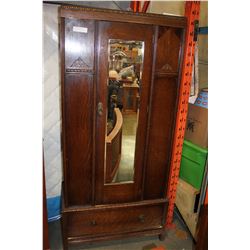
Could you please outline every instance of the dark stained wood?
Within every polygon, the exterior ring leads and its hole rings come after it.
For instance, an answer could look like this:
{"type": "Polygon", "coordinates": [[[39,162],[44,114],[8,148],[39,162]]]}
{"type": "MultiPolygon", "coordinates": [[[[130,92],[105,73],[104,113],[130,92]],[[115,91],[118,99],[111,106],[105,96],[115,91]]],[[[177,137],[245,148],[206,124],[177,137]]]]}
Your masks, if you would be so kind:
{"type": "Polygon", "coordinates": [[[62,214],[61,221],[61,228],[62,236],[63,248],[64,250],[68,250],[68,246],[67,233],[67,214],[65,212],[65,203],[66,205],[65,196],[65,183],[66,182],[62,181],[61,198],[62,203],[61,206],[61,216],[62,214]]]}
{"type": "Polygon", "coordinates": [[[71,244],[80,244],[92,242],[98,242],[110,240],[116,240],[131,237],[137,237],[135,238],[142,237],[147,237],[149,236],[160,235],[165,232],[165,230],[161,228],[162,229],[146,230],[135,232],[130,232],[123,234],[125,233],[111,234],[98,236],[92,235],[94,236],[86,236],[74,237],[70,237],[68,238],[68,242],[71,244]]]}
{"type": "Polygon", "coordinates": [[[66,179],[68,190],[67,196],[69,205],[82,205],[91,203],[91,191],[92,187],[91,183],[92,165],[92,138],[91,136],[93,127],[92,126],[93,101],[92,97],[93,93],[93,78],[91,75],[77,74],[67,74],[65,78],[65,124],[66,136],[67,168],[66,179]]]}
{"type": "Polygon", "coordinates": [[[172,148],[172,139],[174,130],[175,120],[177,110],[179,86],[180,77],[181,73],[180,68],[180,59],[182,54],[183,30],[166,27],[159,27],[156,31],[155,35],[158,39],[155,39],[156,47],[156,55],[154,70],[153,68],[154,76],[151,92],[149,128],[149,135],[147,153],[147,161],[146,174],[144,186],[144,199],[150,199],[164,197],[165,195],[170,165],[170,160],[172,148]]]}
{"type": "Polygon", "coordinates": [[[125,183],[120,183],[108,184],[104,185],[104,190],[102,204],[114,204],[121,203],[139,200],[135,198],[135,186],[134,182],[127,182],[129,183],[123,182],[125,183]]]}
{"type": "Polygon", "coordinates": [[[174,77],[178,77],[178,72],[155,72],[154,78],[155,76],[155,78],[159,78],[174,77]]]}
{"type": "Polygon", "coordinates": [[[149,135],[150,125],[149,127],[151,117],[151,113],[152,99],[154,82],[155,70],[156,56],[157,46],[158,32],[159,28],[158,26],[154,26],[154,30],[153,49],[152,67],[151,80],[150,88],[149,103],[147,108],[148,112],[147,123],[146,141],[146,145],[144,157],[144,166],[142,174],[143,178],[142,183],[142,200],[144,199],[145,189],[146,168],[145,166],[146,166],[148,151],[149,135]]]}
{"type": "Polygon", "coordinates": [[[93,139],[90,135],[93,130],[93,102],[92,95],[94,94],[93,87],[93,76],[88,75],[94,73],[94,32],[95,28],[94,21],[88,21],[69,19],[61,19],[61,73],[66,76],[62,78],[62,117],[63,125],[62,133],[64,165],[65,191],[65,199],[66,205],[74,205],[87,204],[91,203],[92,189],[92,165],[93,139]],[[88,33],[77,32],[74,27],[85,27],[88,33]]]}
{"type": "MultiPolygon", "coordinates": [[[[165,218],[164,217],[164,210],[166,210],[168,203],[167,199],[157,199],[153,200],[147,200],[138,202],[134,202],[118,204],[102,205],[90,206],[66,207],[62,206],[62,213],[63,239],[65,239],[67,244],[65,246],[67,247],[68,243],[80,243],[124,238],[130,236],[140,236],[159,235],[164,233],[165,218]]],[[[63,193],[62,195],[62,202],[63,200],[63,193]]]]}
{"type": "Polygon", "coordinates": [[[93,72],[94,62],[94,32],[95,28],[94,21],[90,20],[86,21],[87,20],[65,19],[65,68],[66,72],[77,72],[82,71],[89,72],[93,72]],[[77,31],[78,27],[84,28],[86,33],[77,31]]]}
{"type": "Polygon", "coordinates": [[[165,236],[165,219],[168,203],[165,197],[167,187],[174,126],[177,109],[179,85],[183,48],[183,33],[185,29],[186,18],[148,14],[135,14],[128,12],[66,6],[60,9],[61,22],[60,51],[61,55],[62,133],[64,176],[64,182],[62,188],[62,225],[64,249],[68,248],[68,243],[80,243],[139,236],[156,235],[165,236]],[[136,40],[145,42],[145,46],[142,79],[142,87],[140,93],[140,108],[136,141],[134,182],[105,184],[104,158],[105,159],[107,100],[108,61],[108,39],[136,40]],[[97,112],[98,102],[103,104],[103,114],[97,112]]]}
{"type": "Polygon", "coordinates": [[[195,250],[207,250],[208,248],[208,206],[207,204],[202,206],[200,214],[198,221],[197,230],[197,240],[195,250]]]}
{"type": "Polygon", "coordinates": [[[178,86],[176,78],[167,78],[155,78],[154,82],[153,97],[151,109],[151,116],[150,123],[148,148],[147,159],[147,163],[146,176],[144,185],[144,199],[151,199],[164,197],[164,192],[166,184],[166,175],[169,170],[170,159],[171,155],[172,141],[172,133],[174,128],[174,124],[176,109],[176,99],[178,90],[178,86]]]}
{"type": "MultiPolygon", "coordinates": [[[[64,109],[65,103],[64,99],[65,93],[64,89],[65,79],[65,29],[65,20],[64,18],[60,18],[60,24],[59,22],[60,28],[60,42],[59,47],[60,51],[61,75],[61,114],[62,118],[61,139],[62,155],[63,165],[63,175],[64,179],[66,179],[67,173],[67,168],[66,147],[66,141],[65,120],[65,107],[64,109]]],[[[65,181],[62,186],[64,194],[65,194],[64,201],[61,206],[68,206],[68,200],[67,196],[68,192],[67,185],[67,181],[65,181]]]]}
{"type": "MultiPolygon", "coordinates": [[[[147,200],[132,202],[125,203],[111,204],[107,204],[91,206],[78,206],[66,207],[62,206],[62,211],[63,213],[80,212],[96,211],[105,209],[108,210],[111,208],[114,209],[125,208],[134,207],[138,207],[154,205],[163,205],[167,206],[168,204],[168,199],[155,199],[151,200],[147,200]]],[[[162,223],[164,224],[164,220],[162,223]]]]}
{"type": "Polygon", "coordinates": [[[94,71],[95,73],[93,77],[93,96],[92,94],[93,102],[93,126],[93,131],[92,136],[93,144],[92,153],[93,151],[92,158],[92,205],[95,205],[95,176],[96,166],[95,168],[96,162],[96,154],[95,156],[96,142],[96,115],[97,105],[98,105],[96,101],[97,85],[97,79],[98,65],[97,63],[98,59],[98,48],[97,44],[98,36],[98,24],[99,23],[95,22],[94,41],[94,71]]]}
{"type": "Polygon", "coordinates": [[[67,223],[67,219],[68,215],[64,213],[62,213],[61,222],[61,229],[63,233],[62,233],[63,249],[64,250],[68,250],[68,246],[67,231],[68,230],[67,227],[68,229],[67,223]]]}
{"type": "Polygon", "coordinates": [[[185,27],[187,22],[185,17],[160,15],[159,14],[139,13],[134,14],[133,12],[127,11],[114,10],[106,9],[91,8],[75,6],[65,6],[67,5],[61,7],[60,12],[61,17],[69,18],[86,19],[84,20],[92,19],[106,21],[114,21],[130,23],[143,24],[157,25],[182,28],[185,27]]]}
{"type": "Polygon", "coordinates": [[[158,39],[157,44],[156,68],[155,69],[157,73],[163,73],[168,72],[173,73],[178,73],[179,65],[179,57],[181,45],[181,37],[182,33],[180,29],[173,28],[167,27],[159,27],[158,39]]]}
{"type": "Polygon", "coordinates": [[[99,69],[97,91],[97,102],[101,102],[103,105],[104,111],[102,116],[97,115],[96,139],[97,143],[96,152],[97,159],[96,170],[96,204],[109,203],[116,203],[140,200],[142,196],[142,174],[144,163],[144,153],[146,141],[147,125],[147,112],[151,79],[152,61],[153,52],[152,48],[153,42],[153,26],[141,25],[137,24],[113,22],[99,22],[99,39],[98,43],[99,53],[99,57],[98,61],[99,69]],[[108,39],[117,39],[130,40],[145,41],[145,46],[142,79],[142,83],[140,99],[140,107],[138,125],[136,138],[135,157],[135,164],[134,182],[129,184],[114,184],[104,185],[104,160],[106,129],[107,95],[108,65],[108,39]]]}
{"type": "Polygon", "coordinates": [[[48,229],[48,220],[47,211],[46,194],[45,180],[44,165],[44,157],[43,159],[43,250],[49,250],[50,248],[49,244],[48,229]]]}
{"type": "Polygon", "coordinates": [[[134,181],[135,185],[134,196],[136,200],[142,199],[143,195],[143,189],[142,185],[143,179],[143,175],[142,175],[145,163],[144,161],[144,157],[146,146],[147,123],[148,115],[148,105],[150,94],[150,89],[152,70],[153,47],[154,29],[153,25],[136,25],[137,29],[132,27],[126,32],[131,32],[131,38],[135,37],[134,40],[144,41],[144,55],[142,77],[141,81],[140,94],[139,116],[138,120],[135,150],[135,160],[134,164],[135,168],[134,181]],[[133,32],[130,31],[133,30],[133,32]]]}
{"type": "Polygon", "coordinates": [[[107,99],[107,84],[105,84],[107,81],[107,70],[108,72],[107,65],[108,56],[103,46],[104,41],[100,37],[101,29],[100,22],[97,22],[96,32],[98,32],[96,35],[96,52],[95,50],[96,56],[96,64],[98,71],[96,75],[96,102],[97,106],[100,102],[103,106],[103,114],[101,115],[98,114],[97,111],[95,112],[96,118],[96,122],[95,127],[96,135],[95,140],[96,138],[95,157],[96,155],[95,174],[95,188],[94,186],[95,194],[95,204],[102,203],[103,196],[104,174],[104,164],[105,144],[106,132],[107,102],[106,97],[107,99]],[[106,57],[104,59],[101,55],[105,53],[106,57]]]}
{"type": "Polygon", "coordinates": [[[164,241],[166,239],[167,235],[166,231],[164,231],[159,235],[159,239],[160,241],[164,241]]]}
{"type": "Polygon", "coordinates": [[[97,212],[92,210],[87,212],[75,212],[71,214],[68,214],[68,237],[80,236],[89,235],[100,235],[122,233],[134,232],[142,230],[153,229],[157,229],[162,228],[162,224],[163,206],[159,205],[152,205],[154,206],[132,207],[118,208],[114,208],[99,210],[97,212]]]}

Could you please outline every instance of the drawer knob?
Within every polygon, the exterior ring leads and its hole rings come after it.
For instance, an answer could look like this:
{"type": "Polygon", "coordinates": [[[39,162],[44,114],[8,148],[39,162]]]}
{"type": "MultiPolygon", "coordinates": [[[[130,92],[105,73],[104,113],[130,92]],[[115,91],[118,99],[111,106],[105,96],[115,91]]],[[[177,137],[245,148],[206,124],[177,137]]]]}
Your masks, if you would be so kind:
{"type": "Polygon", "coordinates": [[[94,225],[98,225],[97,224],[95,220],[92,220],[91,223],[91,225],[96,226],[94,225]]]}
{"type": "Polygon", "coordinates": [[[141,223],[145,222],[145,215],[141,214],[142,215],[138,215],[140,216],[138,217],[140,222],[143,222],[141,223]]]}

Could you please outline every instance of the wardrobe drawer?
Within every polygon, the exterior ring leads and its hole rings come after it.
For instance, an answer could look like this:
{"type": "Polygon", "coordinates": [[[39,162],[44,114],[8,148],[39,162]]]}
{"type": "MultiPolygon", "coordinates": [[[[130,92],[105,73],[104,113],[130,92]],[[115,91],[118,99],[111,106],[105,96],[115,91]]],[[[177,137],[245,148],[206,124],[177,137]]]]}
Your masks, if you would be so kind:
{"type": "Polygon", "coordinates": [[[115,234],[120,233],[151,229],[158,229],[162,228],[162,222],[164,211],[164,205],[163,204],[159,205],[148,206],[126,207],[110,208],[100,209],[96,209],[85,211],[79,212],[81,211],[67,213],[68,237],[82,236],[95,234],[96,235],[101,235],[109,233],[115,234]]]}

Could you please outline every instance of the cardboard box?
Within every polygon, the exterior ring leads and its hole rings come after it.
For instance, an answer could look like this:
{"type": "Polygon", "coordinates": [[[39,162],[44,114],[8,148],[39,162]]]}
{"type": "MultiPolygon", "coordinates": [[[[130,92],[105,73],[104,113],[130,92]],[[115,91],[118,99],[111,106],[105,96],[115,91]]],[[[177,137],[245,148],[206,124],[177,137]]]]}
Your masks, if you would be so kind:
{"type": "Polygon", "coordinates": [[[185,139],[203,148],[207,148],[208,146],[208,109],[194,105],[195,104],[189,104],[188,111],[186,128],[185,135],[185,139]]]}
{"type": "Polygon", "coordinates": [[[199,190],[190,185],[190,184],[179,178],[177,187],[176,196],[176,200],[175,202],[177,207],[182,214],[182,211],[186,211],[190,213],[194,213],[195,211],[195,206],[197,202],[195,201],[199,198],[198,196],[200,192],[199,191],[199,190]]]}
{"type": "Polygon", "coordinates": [[[198,214],[196,213],[192,213],[184,212],[182,215],[183,218],[191,233],[195,240],[197,240],[196,235],[198,234],[196,234],[198,219],[198,214]]]}
{"type": "Polygon", "coordinates": [[[197,201],[199,193],[199,190],[196,189],[186,182],[181,179],[179,179],[177,187],[176,198],[175,204],[189,229],[194,238],[196,237],[196,230],[197,226],[198,216],[195,206],[197,206],[198,202],[197,201]]]}

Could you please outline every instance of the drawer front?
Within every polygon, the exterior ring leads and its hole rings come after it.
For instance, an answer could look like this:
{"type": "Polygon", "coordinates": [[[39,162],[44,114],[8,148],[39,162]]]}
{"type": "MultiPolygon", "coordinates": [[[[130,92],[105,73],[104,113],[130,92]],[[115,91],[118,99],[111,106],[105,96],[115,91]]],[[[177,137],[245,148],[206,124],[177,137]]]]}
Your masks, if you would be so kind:
{"type": "Polygon", "coordinates": [[[162,222],[164,210],[164,204],[158,205],[138,207],[129,207],[111,208],[90,210],[81,212],[72,212],[67,215],[68,233],[68,237],[72,237],[88,235],[93,235],[91,234],[99,235],[120,233],[137,231],[151,229],[158,229],[162,228],[162,222]]]}

